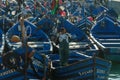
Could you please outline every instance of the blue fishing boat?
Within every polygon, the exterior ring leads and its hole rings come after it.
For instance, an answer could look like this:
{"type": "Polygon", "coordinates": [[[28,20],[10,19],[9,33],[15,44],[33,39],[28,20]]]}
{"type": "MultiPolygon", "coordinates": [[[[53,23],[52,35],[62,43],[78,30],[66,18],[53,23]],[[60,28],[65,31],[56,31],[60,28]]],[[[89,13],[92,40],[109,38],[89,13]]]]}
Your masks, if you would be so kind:
{"type": "Polygon", "coordinates": [[[42,30],[50,37],[53,31],[54,31],[54,26],[55,28],[54,21],[50,18],[49,14],[48,16],[44,17],[35,24],[38,28],[42,30]]]}
{"type": "MultiPolygon", "coordinates": [[[[39,30],[40,29],[41,29],[46,33],[47,33],[49,37],[54,36],[58,37],[57,36],[58,33],[59,35],[58,31],[59,32],[61,27],[64,27],[67,31],[67,32],[71,34],[71,37],[69,45],[70,50],[74,50],[83,51],[88,50],[85,52],[90,51],[92,51],[93,52],[94,50],[97,55],[99,51],[96,45],[94,44],[93,43],[91,39],[90,41],[90,39],[86,34],[86,29],[91,27],[91,26],[94,24],[87,19],[85,18],[84,17],[83,21],[79,22],[81,23],[76,24],[76,25],[65,19],[58,17],[58,19],[56,21],[59,23],[53,24],[55,23],[53,19],[48,18],[44,18],[39,21],[36,25],[39,27],[40,26],[39,30]],[[86,25],[86,27],[82,27],[84,26],[86,25]],[[57,30],[55,33],[56,28],[57,30]],[[82,30],[83,29],[85,30],[82,30]]],[[[91,54],[88,55],[95,55],[91,53],[91,54]]],[[[56,44],[56,41],[55,42],[56,44]]],[[[56,51],[56,48],[55,49],[56,51]]]]}
{"type": "MultiPolygon", "coordinates": [[[[18,34],[18,30],[16,33],[14,31],[15,28],[17,30],[18,28],[19,23],[12,27],[11,30],[13,33],[9,33],[9,30],[8,33],[10,34],[9,37],[13,35],[14,35],[14,43],[12,39],[10,39],[11,43],[9,41],[8,43],[9,47],[13,46],[14,47],[10,48],[10,51],[8,51],[1,56],[0,59],[1,64],[0,67],[1,68],[0,73],[1,71],[0,79],[3,80],[9,79],[11,80],[15,79],[14,80],[22,79],[20,80],[33,79],[44,79],[42,78],[46,79],[47,72],[48,66],[47,59],[45,55],[46,52],[50,52],[50,51],[49,47],[50,48],[49,44],[50,45],[47,41],[49,41],[47,37],[44,33],[40,35],[39,34],[40,32],[43,33],[40,31],[35,31],[38,33],[38,37],[37,35],[32,37],[32,38],[33,39],[29,39],[27,35],[27,30],[29,29],[25,30],[26,29],[26,25],[30,27],[31,25],[32,30],[36,30],[34,25],[33,25],[28,22],[24,21],[24,20],[21,16],[20,23],[20,27],[19,27],[21,30],[21,35],[19,34],[20,32],[18,34]],[[37,40],[38,39],[41,39],[39,40],[38,41],[44,40],[44,43],[43,41],[39,43],[40,42],[36,42],[38,43],[36,45],[34,41],[37,41],[37,40]],[[19,43],[18,41],[19,37],[15,38],[16,36],[16,35],[20,37],[21,39],[20,41],[19,39],[19,43]],[[41,53],[44,52],[44,55],[41,53]],[[29,41],[30,42],[27,42],[25,41],[29,41]],[[44,38],[41,37],[46,37],[44,38]],[[33,41],[32,43],[31,40],[33,41]],[[32,45],[29,44],[31,43],[32,45]],[[38,38],[36,39],[36,37],[38,38]]],[[[6,38],[8,36],[7,34],[6,38]]]]}
{"type": "Polygon", "coordinates": [[[97,21],[95,25],[93,26],[91,30],[91,34],[90,35],[93,40],[99,47],[103,52],[104,54],[103,55],[106,59],[111,60],[116,62],[120,62],[119,58],[120,56],[120,52],[119,54],[120,48],[120,44],[119,46],[120,40],[120,35],[119,37],[120,33],[120,27],[119,29],[120,25],[120,22],[115,19],[112,19],[107,16],[104,16],[104,17],[97,21]]]}
{"type": "Polygon", "coordinates": [[[45,56],[35,52],[34,56],[33,57],[27,65],[26,69],[24,66],[25,66],[25,63],[20,57],[17,53],[11,52],[7,52],[9,53],[4,54],[6,55],[0,56],[0,80],[9,80],[7,79],[12,80],[19,80],[34,79],[40,80],[45,79],[47,79],[48,66],[47,59],[45,56]]]}
{"type": "MultiPolygon", "coordinates": [[[[79,28],[81,26],[77,27],[75,25],[68,21],[64,19],[60,19],[59,21],[60,21],[59,25],[57,26],[58,32],[60,28],[63,27],[68,31],[66,32],[69,32],[72,36],[69,46],[70,52],[71,50],[70,55],[69,60],[68,60],[70,65],[62,67],[58,64],[60,64],[59,55],[57,54],[49,54],[48,56],[50,63],[51,67],[50,69],[51,77],[49,77],[53,80],[57,80],[70,79],[78,80],[83,79],[87,80],[88,79],[94,80],[92,79],[107,79],[108,74],[103,76],[99,76],[99,78],[95,77],[94,74],[98,75],[98,74],[102,75],[105,73],[101,73],[103,71],[104,72],[102,69],[99,69],[98,70],[102,71],[99,74],[99,72],[100,71],[96,72],[89,69],[93,69],[93,67],[96,71],[97,69],[96,67],[97,67],[101,67],[99,66],[100,65],[108,64],[106,67],[107,67],[105,72],[106,72],[110,73],[109,72],[110,67],[111,63],[109,64],[110,63],[109,62],[102,59],[96,58],[97,57],[92,57],[93,55],[95,56],[98,51],[97,50],[97,46],[95,49],[94,43],[92,43],[91,39],[90,41],[87,35],[79,28]],[[94,62],[98,62],[94,64],[97,65],[99,62],[100,64],[97,66],[88,67],[87,64],[91,66],[94,61],[92,63],[92,60],[97,60],[94,62]],[[88,45],[91,44],[90,46],[88,45]],[[78,59],[78,63],[77,61],[78,59]],[[90,64],[89,63],[90,60],[90,64]],[[79,74],[80,72],[80,76],[79,74]],[[83,53],[85,54],[82,54],[83,53]],[[88,56],[89,55],[91,56],[88,56]],[[84,67],[86,68],[83,68],[84,67]]],[[[104,69],[105,71],[105,68],[104,69]]]]}
{"type": "MultiPolygon", "coordinates": [[[[67,30],[72,36],[72,41],[70,44],[70,49],[71,51],[69,61],[68,59],[69,63],[68,66],[60,66],[59,63],[59,58],[58,54],[55,54],[41,55],[41,53],[51,52],[52,50],[51,42],[48,36],[40,29],[39,29],[34,25],[28,21],[26,19],[24,22],[24,34],[22,31],[21,25],[20,24],[22,23],[17,22],[15,25],[10,28],[6,34],[6,41],[9,48],[12,52],[8,52],[1,57],[0,58],[0,69],[1,67],[0,74],[0,79],[3,80],[10,79],[14,80],[38,79],[42,80],[43,79],[48,79],[48,77],[53,80],[58,80],[69,79],[80,80],[84,79],[85,80],[93,80],[100,79],[104,80],[108,79],[108,76],[111,65],[112,64],[108,61],[95,57],[94,52],[90,53],[90,52],[92,48],[93,47],[91,39],[89,42],[89,38],[78,28],[73,25],[67,21],[62,19],[61,24],[58,28],[59,29],[64,26],[67,30]],[[18,54],[13,52],[21,46],[23,40],[21,40],[25,37],[26,37],[26,41],[30,47],[32,47],[36,51],[31,59],[30,64],[27,65],[28,67],[26,68],[26,62],[24,62],[18,54]],[[12,37],[15,36],[19,36],[20,40],[13,40],[12,37]],[[87,52],[90,54],[92,54],[92,56],[84,55],[88,53],[87,52]],[[85,51],[87,50],[85,49],[89,49],[90,51],[85,51]],[[78,53],[81,51],[83,51],[82,53],[78,53]],[[23,38],[23,33],[24,35],[24,37],[23,38]],[[76,50],[80,51],[78,52],[76,50]],[[46,73],[50,72],[49,73],[49,74],[46,73]],[[24,67],[25,65],[25,69],[24,67]]],[[[23,50],[19,50],[19,52],[25,51],[23,50]]]]}
{"type": "Polygon", "coordinates": [[[58,29],[62,26],[66,28],[64,29],[68,30],[66,31],[71,34],[71,38],[69,44],[69,49],[72,50],[76,50],[81,52],[82,50],[84,52],[85,50],[85,54],[92,56],[94,55],[98,55],[99,54],[99,50],[97,46],[96,47],[96,43],[95,45],[94,43],[89,37],[89,36],[85,33],[90,31],[86,29],[92,25],[92,23],[90,23],[88,24],[88,21],[87,21],[83,19],[83,22],[79,24],[78,25],[78,26],[73,24],[73,23],[70,22],[64,19],[62,19],[61,22],[61,24],[58,29]],[[90,25],[88,27],[86,24],[90,25]],[[84,26],[83,25],[85,25],[87,26],[82,27],[84,26]]]}
{"type": "Polygon", "coordinates": [[[88,9],[89,9],[88,12],[88,13],[94,17],[96,17],[103,12],[106,11],[106,13],[110,16],[114,17],[114,18],[118,19],[118,15],[114,9],[109,7],[107,7],[104,5],[98,4],[94,4],[96,5],[90,5],[88,9]]]}
{"type": "Polygon", "coordinates": [[[60,66],[59,63],[60,65],[59,56],[57,54],[47,55],[49,56],[49,60],[51,64],[51,69],[50,67],[51,71],[50,69],[51,73],[51,76],[52,80],[66,80],[66,79],[70,80],[68,79],[73,80],[106,80],[108,79],[108,75],[110,70],[111,64],[110,62],[94,56],[95,57],[88,56],[84,54],[82,54],[76,51],[76,52],[74,51],[70,53],[70,56],[68,62],[69,62],[67,66],[60,66]]]}
{"type": "Polygon", "coordinates": [[[4,14],[0,19],[0,28],[2,29],[5,34],[8,30],[13,24],[12,20],[11,20],[6,17],[5,16],[4,14]]]}
{"type": "Polygon", "coordinates": [[[93,18],[92,17],[84,17],[84,18],[82,18],[77,24],[75,24],[79,28],[84,31],[90,30],[94,23],[92,21],[93,18]],[[91,18],[89,19],[89,18],[91,18]],[[91,19],[91,20],[90,20],[91,19]]]}
{"type": "MultiPolygon", "coordinates": [[[[52,47],[51,42],[48,36],[47,37],[47,33],[46,35],[42,30],[38,29],[35,25],[30,22],[26,20],[24,20],[24,28],[25,32],[28,45],[33,48],[37,51],[41,52],[45,51],[43,52],[48,52],[52,51],[52,47]]],[[[22,36],[21,27],[19,22],[18,22],[8,30],[6,34],[6,41],[8,45],[8,47],[11,51],[11,49],[15,49],[21,46],[22,42],[21,43],[22,39],[22,36]],[[15,40],[15,42],[11,40],[14,35],[17,36],[19,36],[20,40],[21,41],[16,42],[15,40]]]]}

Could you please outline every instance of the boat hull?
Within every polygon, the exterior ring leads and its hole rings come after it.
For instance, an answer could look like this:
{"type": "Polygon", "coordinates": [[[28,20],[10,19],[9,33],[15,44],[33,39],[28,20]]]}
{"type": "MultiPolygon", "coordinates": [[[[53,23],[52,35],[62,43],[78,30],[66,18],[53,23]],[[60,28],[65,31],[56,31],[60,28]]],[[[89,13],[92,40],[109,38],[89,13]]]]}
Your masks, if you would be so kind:
{"type": "MultiPolygon", "coordinates": [[[[58,65],[60,64],[60,61],[59,60],[55,60],[60,58],[56,57],[58,58],[52,60],[52,61],[51,65],[52,63],[51,72],[52,80],[66,80],[66,79],[70,80],[68,79],[73,80],[107,80],[108,78],[109,73],[111,66],[111,62],[108,61],[94,56],[95,57],[91,57],[80,53],[76,55],[75,54],[75,53],[72,54],[71,52],[72,56],[71,54],[70,57],[68,61],[68,65],[66,66],[62,66],[58,65]]],[[[52,56],[51,58],[53,58],[52,56]]]]}
{"type": "Polygon", "coordinates": [[[120,62],[119,58],[117,57],[120,57],[120,47],[119,49],[120,45],[120,35],[119,37],[120,33],[120,24],[119,26],[120,22],[119,21],[115,21],[115,19],[111,19],[110,17],[104,15],[104,17],[103,17],[98,21],[97,22],[93,27],[92,27],[90,36],[92,39],[97,45],[101,50],[105,58],[106,59],[117,62],[120,62]]]}
{"type": "Polygon", "coordinates": [[[110,67],[110,63],[109,65],[108,62],[103,62],[105,61],[98,58],[92,58],[90,59],[85,59],[87,60],[77,62],[73,65],[68,66],[60,68],[57,68],[53,70],[53,74],[54,78],[52,79],[57,80],[55,79],[60,80],[64,79],[77,80],[107,80],[110,67]]]}

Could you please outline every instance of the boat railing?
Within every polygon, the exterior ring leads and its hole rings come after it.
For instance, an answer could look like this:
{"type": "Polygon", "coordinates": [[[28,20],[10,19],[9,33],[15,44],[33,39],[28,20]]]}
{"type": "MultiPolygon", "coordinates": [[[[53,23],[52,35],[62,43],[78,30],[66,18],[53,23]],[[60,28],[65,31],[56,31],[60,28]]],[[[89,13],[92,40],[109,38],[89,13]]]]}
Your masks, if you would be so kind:
{"type": "Polygon", "coordinates": [[[99,48],[100,49],[104,51],[106,49],[105,46],[104,46],[93,37],[91,33],[90,36],[90,37],[93,41],[99,48]]]}
{"type": "MultiPolygon", "coordinates": [[[[50,44],[50,42],[28,42],[27,41],[28,45],[33,45],[38,44],[36,45],[46,44],[50,44]]],[[[18,45],[22,44],[22,42],[19,42],[15,43],[11,43],[14,45],[18,45]]]]}
{"type": "Polygon", "coordinates": [[[92,32],[93,35],[99,38],[104,39],[119,39],[120,37],[120,35],[115,33],[116,32],[92,32]]]}
{"type": "Polygon", "coordinates": [[[98,40],[102,43],[113,43],[117,44],[118,43],[119,44],[120,43],[120,39],[100,39],[98,40]]]}
{"type": "Polygon", "coordinates": [[[86,42],[70,42],[69,44],[69,48],[72,49],[86,48],[89,44],[86,42]]]}
{"type": "MultiPolygon", "coordinates": [[[[28,42],[28,45],[33,48],[39,47],[37,48],[43,48],[44,46],[44,44],[50,44],[50,42],[28,42]]],[[[11,43],[11,46],[18,48],[19,47],[22,45],[22,42],[18,42],[16,43],[11,43]]]]}

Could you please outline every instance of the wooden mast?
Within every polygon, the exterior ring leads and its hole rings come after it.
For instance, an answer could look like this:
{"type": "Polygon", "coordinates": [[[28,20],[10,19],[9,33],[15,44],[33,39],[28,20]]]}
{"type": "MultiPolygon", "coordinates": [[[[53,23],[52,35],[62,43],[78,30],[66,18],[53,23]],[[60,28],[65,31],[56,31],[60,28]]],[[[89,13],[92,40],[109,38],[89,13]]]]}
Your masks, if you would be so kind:
{"type": "Polygon", "coordinates": [[[20,17],[20,23],[22,36],[22,47],[25,46],[26,50],[25,55],[24,53],[25,57],[24,70],[24,74],[25,76],[24,75],[25,78],[23,79],[27,80],[27,69],[28,63],[27,59],[28,61],[27,57],[28,49],[27,42],[27,38],[24,24],[24,17],[22,17],[24,16],[20,17]]]}
{"type": "Polygon", "coordinates": [[[24,17],[21,17],[20,19],[20,23],[22,36],[22,44],[25,44],[26,38],[26,34],[24,24],[24,17]]]}

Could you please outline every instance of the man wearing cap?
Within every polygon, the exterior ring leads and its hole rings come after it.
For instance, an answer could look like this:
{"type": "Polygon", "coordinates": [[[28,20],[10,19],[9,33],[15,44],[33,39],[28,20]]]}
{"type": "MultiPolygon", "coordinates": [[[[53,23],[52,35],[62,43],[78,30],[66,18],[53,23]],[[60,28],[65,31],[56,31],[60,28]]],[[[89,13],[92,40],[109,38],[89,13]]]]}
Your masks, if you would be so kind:
{"type": "Polygon", "coordinates": [[[72,36],[68,33],[67,33],[65,28],[63,26],[60,31],[59,38],[59,48],[60,62],[61,67],[62,66],[66,66],[68,64],[69,52],[69,38],[72,36]]]}

